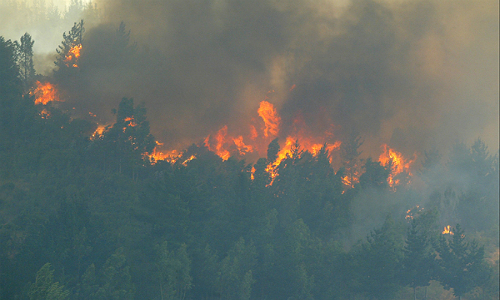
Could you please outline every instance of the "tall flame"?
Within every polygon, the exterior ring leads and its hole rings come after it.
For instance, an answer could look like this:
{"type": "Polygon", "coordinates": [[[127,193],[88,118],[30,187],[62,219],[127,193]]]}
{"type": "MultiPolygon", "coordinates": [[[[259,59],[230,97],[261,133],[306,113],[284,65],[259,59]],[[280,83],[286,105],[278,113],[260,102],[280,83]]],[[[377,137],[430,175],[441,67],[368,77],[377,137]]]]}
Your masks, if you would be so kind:
{"type": "Polygon", "coordinates": [[[30,93],[30,94],[35,96],[35,104],[41,104],[45,105],[50,102],[55,101],[64,101],[59,98],[59,94],[55,86],[49,82],[45,82],[43,83],[39,81],[35,81],[36,86],[30,93]]]}
{"type": "Polygon", "coordinates": [[[228,128],[226,124],[225,126],[224,126],[220,129],[214,137],[215,141],[215,147],[211,146],[210,139],[210,135],[207,136],[204,142],[204,144],[209,150],[214,152],[225,161],[225,160],[229,159],[230,155],[230,152],[226,149],[225,148],[227,131],[228,128]]]}
{"type": "Polygon", "coordinates": [[[260,106],[258,110],[259,116],[263,119],[265,124],[264,133],[265,138],[270,136],[268,135],[278,136],[280,123],[281,123],[281,119],[273,105],[269,102],[264,100],[260,102],[260,106]]]}

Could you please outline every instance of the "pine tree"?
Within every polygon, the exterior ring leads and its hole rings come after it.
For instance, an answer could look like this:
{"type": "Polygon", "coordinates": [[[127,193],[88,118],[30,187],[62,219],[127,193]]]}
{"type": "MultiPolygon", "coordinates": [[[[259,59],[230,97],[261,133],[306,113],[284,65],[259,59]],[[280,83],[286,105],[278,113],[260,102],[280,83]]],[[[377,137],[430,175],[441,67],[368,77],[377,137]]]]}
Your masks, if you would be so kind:
{"type": "Polygon", "coordinates": [[[29,33],[25,33],[20,39],[20,44],[17,45],[18,59],[18,63],[20,71],[20,77],[22,81],[24,93],[26,93],[33,83],[34,78],[36,74],[34,67],[33,56],[33,47],[34,41],[29,33]]]}
{"type": "Polygon", "coordinates": [[[464,232],[458,223],[452,230],[453,234],[451,240],[447,240],[443,235],[440,240],[439,247],[439,254],[440,258],[439,263],[440,267],[439,276],[440,281],[446,289],[453,288],[453,294],[461,299],[461,297],[479,285],[487,279],[487,273],[484,264],[484,247],[480,247],[475,241],[470,242],[466,242],[464,232]]]}
{"type": "Polygon", "coordinates": [[[404,285],[408,285],[413,288],[414,298],[416,300],[416,288],[429,285],[434,273],[435,267],[435,257],[432,246],[432,238],[419,221],[421,219],[413,218],[407,233],[404,249],[403,248],[404,257],[402,261],[402,270],[401,283],[404,285]]]}
{"type": "Polygon", "coordinates": [[[63,40],[56,51],[58,54],[55,64],[58,68],[56,74],[60,74],[61,76],[65,76],[64,71],[61,75],[62,70],[66,69],[71,68],[76,65],[78,57],[74,55],[68,55],[72,49],[77,46],[81,47],[83,43],[83,37],[85,30],[84,25],[84,21],[82,20],[78,23],[74,22],[74,25],[68,33],[64,32],[63,35],[63,40]]]}
{"type": "Polygon", "coordinates": [[[69,291],[65,289],[64,285],[59,284],[59,282],[54,282],[54,271],[51,267],[51,263],[46,263],[37,273],[35,283],[31,284],[29,289],[28,294],[30,300],[47,300],[45,299],[61,300],[68,299],[69,295],[69,291]]]}

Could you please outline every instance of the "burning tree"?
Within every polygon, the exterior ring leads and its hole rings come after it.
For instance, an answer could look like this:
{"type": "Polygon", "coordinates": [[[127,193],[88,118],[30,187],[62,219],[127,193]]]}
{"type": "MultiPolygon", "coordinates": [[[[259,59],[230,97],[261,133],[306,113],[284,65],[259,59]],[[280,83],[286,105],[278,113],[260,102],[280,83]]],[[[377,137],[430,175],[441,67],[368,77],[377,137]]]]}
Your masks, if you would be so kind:
{"type": "Polygon", "coordinates": [[[131,170],[134,177],[135,175],[135,167],[140,166],[144,160],[144,153],[151,153],[155,147],[155,139],[150,133],[149,123],[146,119],[146,110],[143,103],[134,107],[133,99],[123,98],[116,113],[116,123],[106,128],[101,136],[95,140],[99,153],[98,154],[104,167],[110,167],[117,166],[120,174],[124,168],[131,170]]]}
{"type": "Polygon", "coordinates": [[[63,33],[63,40],[60,46],[56,50],[58,54],[55,64],[58,68],[59,73],[63,70],[70,68],[74,68],[78,67],[77,63],[80,56],[80,52],[82,48],[83,39],[83,35],[85,31],[84,26],[84,21],[82,20],[78,23],[75,22],[73,28],[67,33],[69,34],[63,33]]]}

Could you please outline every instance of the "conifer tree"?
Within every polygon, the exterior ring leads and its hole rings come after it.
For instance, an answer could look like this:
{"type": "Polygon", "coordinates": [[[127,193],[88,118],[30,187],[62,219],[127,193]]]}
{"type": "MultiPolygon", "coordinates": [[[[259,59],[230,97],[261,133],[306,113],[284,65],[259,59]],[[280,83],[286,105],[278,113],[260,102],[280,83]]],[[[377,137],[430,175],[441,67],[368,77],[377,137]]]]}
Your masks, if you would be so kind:
{"type": "Polygon", "coordinates": [[[403,249],[404,257],[402,261],[402,271],[401,282],[403,285],[407,285],[413,288],[414,298],[416,300],[416,288],[419,287],[428,286],[433,278],[435,267],[435,257],[432,246],[432,241],[431,237],[422,225],[417,218],[412,219],[411,224],[408,230],[404,248],[403,249]]]}
{"type": "Polygon", "coordinates": [[[465,239],[465,233],[458,223],[452,230],[453,234],[451,240],[446,239],[443,234],[440,240],[439,245],[439,254],[440,258],[439,262],[440,268],[439,275],[440,281],[446,289],[453,288],[453,292],[459,299],[487,279],[487,273],[484,264],[484,247],[478,245],[476,241],[468,242],[465,239]]]}
{"type": "Polygon", "coordinates": [[[18,59],[18,63],[20,71],[20,77],[22,81],[24,92],[25,94],[33,84],[33,80],[36,74],[34,67],[33,56],[33,47],[34,41],[29,33],[25,33],[20,39],[20,44],[17,45],[18,59]]]}

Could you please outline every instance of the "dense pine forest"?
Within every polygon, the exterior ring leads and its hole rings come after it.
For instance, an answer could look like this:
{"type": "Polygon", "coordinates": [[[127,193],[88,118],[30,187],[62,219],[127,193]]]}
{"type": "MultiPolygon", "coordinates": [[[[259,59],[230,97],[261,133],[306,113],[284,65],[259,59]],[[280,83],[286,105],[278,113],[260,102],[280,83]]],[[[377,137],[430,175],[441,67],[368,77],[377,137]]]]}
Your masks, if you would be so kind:
{"type": "Polygon", "coordinates": [[[40,99],[39,82],[56,82],[61,91],[60,98],[85,97],[74,92],[84,90],[87,71],[127,60],[136,50],[123,23],[109,31],[107,42],[96,48],[103,60],[98,63],[76,53],[75,46],[84,45],[85,24],[82,20],[63,34],[52,73],[46,76],[37,74],[33,64],[33,38],[27,33],[16,42],[0,37],[0,299],[349,299],[499,299],[499,162],[497,149],[489,150],[480,137],[472,144],[458,142],[445,153],[432,149],[427,150],[410,173],[407,169],[393,178],[395,160],[385,163],[376,158],[363,158],[359,149],[363,142],[363,136],[353,134],[336,149],[338,164],[332,163],[332,151],[326,146],[314,153],[304,148],[298,139],[283,159],[277,160],[284,141],[274,140],[267,146],[267,156],[254,161],[237,155],[223,158],[201,141],[185,149],[176,159],[162,160],[151,155],[158,143],[151,133],[146,105],[127,97],[116,101],[113,123],[101,128],[92,119],[78,116],[53,94],[48,102],[40,99]]]}

